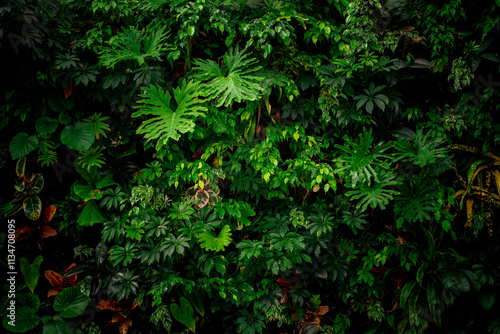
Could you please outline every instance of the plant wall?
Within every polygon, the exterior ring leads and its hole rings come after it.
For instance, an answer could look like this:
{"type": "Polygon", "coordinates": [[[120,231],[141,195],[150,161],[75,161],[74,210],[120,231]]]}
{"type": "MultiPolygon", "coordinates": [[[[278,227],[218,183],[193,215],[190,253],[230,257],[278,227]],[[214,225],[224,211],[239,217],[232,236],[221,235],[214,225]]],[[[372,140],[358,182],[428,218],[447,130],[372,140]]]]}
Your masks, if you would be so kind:
{"type": "Polygon", "coordinates": [[[11,333],[61,333],[500,333],[500,211],[500,48],[500,2],[377,0],[264,1],[198,0],[93,1],[77,0],[16,0],[0,5],[0,46],[4,65],[0,96],[0,160],[2,191],[0,210],[2,225],[2,268],[6,272],[17,270],[13,286],[8,280],[1,302],[4,328],[11,333]],[[11,316],[10,304],[15,304],[15,323],[11,316]]]}

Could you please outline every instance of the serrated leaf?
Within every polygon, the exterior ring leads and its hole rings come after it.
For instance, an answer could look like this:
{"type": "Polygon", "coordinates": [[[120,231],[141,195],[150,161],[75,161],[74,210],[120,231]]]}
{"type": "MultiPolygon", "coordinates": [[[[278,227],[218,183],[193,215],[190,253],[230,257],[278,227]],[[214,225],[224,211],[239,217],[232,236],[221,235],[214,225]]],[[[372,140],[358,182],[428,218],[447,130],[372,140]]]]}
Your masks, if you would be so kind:
{"type": "Polygon", "coordinates": [[[28,136],[28,133],[22,132],[15,135],[13,139],[10,141],[9,148],[10,153],[13,160],[21,158],[25,156],[37,148],[38,144],[38,138],[34,136],[28,136]]]}
{"type": "Polygon", "coordinates": [[[61,133],[60,138],[62,143],[67,146],[71,149],[77,150],[86,151],[91,147],[94,142],[95,138],[95,132],[93,128],[89,123],[78,122],[73,125],[69,125],[64,128],[61,133]]]}

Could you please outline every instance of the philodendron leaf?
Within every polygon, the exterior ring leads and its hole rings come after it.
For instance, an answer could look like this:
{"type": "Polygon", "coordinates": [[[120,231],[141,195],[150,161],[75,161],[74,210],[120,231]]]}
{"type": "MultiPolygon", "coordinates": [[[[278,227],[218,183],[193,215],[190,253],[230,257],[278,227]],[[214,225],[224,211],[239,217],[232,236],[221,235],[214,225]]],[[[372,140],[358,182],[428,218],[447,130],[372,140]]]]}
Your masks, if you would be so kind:
{"type": "Polygon", "coordinates": [[[10,317],[9,314],[4,317],[3,322],[3,327],[11,332],[18,333],[23,333],[31,330],[36,327],[40,323],[40,318],[34,313],[36,312],[33,308],[23,306],[19,307],[16,307],[14,317],[10,317]]]}
{"type": "Polygon", "coordinates": [[[22,132],[15,135],[11,141],[9,146],[9,150],[13,160],[18,159],[25,156],[34,150],[35,150],[38,145],[38,138],[34,136],[28,136],[28,133],[22,132]]]}
{"type": "Polygon", "coordinates": [[[210,230],[207,230],[201,234],[200,234],[199,238],[200,246],[206,250],[223,251],[227,245],[231,243],[232,239],[229,225],[225,225],[217,237],[213,236],[210,230]]]}
{"type": "Polygon", "coordinates": [[[36,286],[37,286],[40,273],[39,272],[40,265],[43,261],[43,258],[40,254],[33,262],[31,265],[26,258],[21,258],[20,263],[20,267],[25,279],[26,284],[32,293],[33,293],[36,286]]]}
{"type": "Polygon", "coordinates": [[[180,306],[174,303],[170,305],[171,312],[175,319],[185,325],[190,331],[195,332],[195,321],[192,307],[189,301],[184,297],[180,297],[180,306]]]}
{"type": "Polygon", "coordinates": [[[27,198],[23,201],[23,208],[26,215],[29,219],[33,220],[37,220],[40,216],[42,208],[42,203],[39,197],[35,195],[34,195],[27,198]]]}
{"type": "Polygon", "coordinates": [[[71,325],[67,322],[59,315],[55,315],[54,317],[49,316],[45,316],[41,319],[44,325],[42,334],[71,334],[75,333],[75,332],[71,325]]]}
{"type": "Polygon", "coordinates": [[[69,125],[65,127],[61,133],[60,138],[63,144],[67,146],[71,149],[85,151],[89,149],[94,142],[95,138],[95,132],[93,128],[89,123],[78,122],[73,125],[69,125]]]}
{"type": "Polygon", "coordinates": [[[16,299],[17,305],[28,307],[33,309],[37,311],[40,305],[40,300],[37,294],[28,292],[29,291],[24,291],[24,292],[16,294],[16,299]]]}
{"type": "Polygon", "coordinates": [[[53,306],[55,311],[60,312],[61,317],[66,318],[70,318],[75,317],[79,315],[84,312],[88,305],[88,298],[86,295],[82,294],[79,287],[72,287],[63,289],[56,297],[53,306]]]}
{"type": "Polygon", "coordinates": [[[35,126],[36,130],[42,135],[47,135],[52,133],[56,130],[58,125],[58,121],[54,119],[50,119],[49,117],[43,116],[45,117],[41,117],[36,121],[35,126]]]}
{"type": "Polygon", "coordinates": [[[89,200],[86,204],[77,221],[79,225],[86,226],[91,226],[95,223],[101,223],[107,220],[104,215],[101,211],[99,206],[95,200],[89,200]]]}

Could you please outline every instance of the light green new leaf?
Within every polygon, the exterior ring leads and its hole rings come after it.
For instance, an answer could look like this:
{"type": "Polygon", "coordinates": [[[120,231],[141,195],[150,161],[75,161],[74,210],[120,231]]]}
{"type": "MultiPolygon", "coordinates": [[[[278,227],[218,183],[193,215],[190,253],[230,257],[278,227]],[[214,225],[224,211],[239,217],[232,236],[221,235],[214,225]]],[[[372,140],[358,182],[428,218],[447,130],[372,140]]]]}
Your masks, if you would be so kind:
{"type": "Polygon", "coordinates": [[[250,74],[262,68],[259,66],[252,66],[256,62],[256,58],[248,58],[249,56],[245,54],[245,50],[239,52],[238,46],[235,50],[231,49],[223,56],[224,64],[222,68],[215,62],[211,60],[202,60],[198,59],[193,62],[196,67],[192,68],[196,73],[195,78],[206,83],[205,88],[205,92],[208,99],[217,99],[217,107],[231,105],[234,101],[238,102],[245,101],[254,101],[260,99],[262,88],[258,82],[265,78],[250,74]]]}
{"type": "Polygon", "coordinates": [[[165,145],[170,138],[177,140],[180,138],[180,133],[192,132],[195,126],[194,121],[198,116],[205,116],[203,112],[207,109],[200,105],[201,101],[199,98],[201,89],[198,83],[194,82],[183,82],[182,86],[176,88],[173,92],[173,96],[177,106],[175,109],[172,109],[171,96],[160,87],[151,85],[149,88],[144,87],[145,94],[140,95],[143,99],[138,101],[138,107],[139,111],[135,112],[131,117],[138,117],[144,115],[152,115],[154,117],[147,120],[142,123],[137,130],[137,134],[145,134],[145,138],[149,140],[158,139],[155,149],[159,150],[165,145]]]}
{"type": "Polygon", "coordinates": [[[40,265],[43,261],[43,258],[40,254],[33,262],[31,265],[26,258],[21,258],[20,263],[21,272],[23,273],[26,284],[33,294],[34,290],[38,283],[40,273],[39,272],[40,265]]]}
{"type": "Polygon", "coordinates": [[[206,250],[220,251],[224,251],[224,248],[230,244],[232,240],[231,238],[231,234],[229,225],[225,225],[217,237],[213,236],[210,230],[207,230],[201,234],[200,234],[199,238],[200,246],[206,250]]]}

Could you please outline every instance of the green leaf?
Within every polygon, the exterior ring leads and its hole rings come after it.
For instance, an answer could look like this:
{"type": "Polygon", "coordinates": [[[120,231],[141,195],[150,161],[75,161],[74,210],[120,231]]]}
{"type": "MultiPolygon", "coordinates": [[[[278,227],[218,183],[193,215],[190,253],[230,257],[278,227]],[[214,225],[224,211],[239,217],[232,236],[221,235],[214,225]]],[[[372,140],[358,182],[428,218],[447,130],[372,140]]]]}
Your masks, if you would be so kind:
{"type": "Polygon", "coordinates": [[[196,72],[195,78],[206,83],[204,86],[205,95],[209,99],[217,99],[217,107],[231,105],[234,101],[238,102],[247,101],[254,101],[260,99],[262,87],[258,83],[265,78],[250,74],[261,69],[261,66],[253,66],[256,62],[256,58],[248,58],[249,56],[245,54],[245,50],[240,52],[237,46],[233,51],[232,47],[223,57],[223,62],[224,66],[222,68],[215,62],[211,60],[202,60],[198,59],[193,62],[196,66],[192,70],[196,72]]]}
{"type": "Polygon", "coordinates": [[[30,181],[29,188],[30,186],[30,194],[36,194],[40,192],[43,188],[44,184],[44,179],[42,174],[40,173],[36,173],[30,181]]]}
{"type": "Polygon", "coordinates": [[[406,309],[407,303],[408,298],[410,294],[416,283],[416,280],[412,280],[404,285],[404,286],[401,290],[400,300],[400,304],[403,309],[406,309]]]}
{"type": "Polygon", "coordinates": [[[75,317],[81,314],[86,308],[88,304],[88,297],[80,292],[80,287],[70,287],[64,289],[56,296],[53,307],[55,311],[60,312],[61,317],[66,318],[70,318],[75,317]]]}
{"type": "Polygon", "coordinates": [[[97,223],[101,223],[107,220],[104,214],[102,213],[98,204],[95,200],[89,200],[86,204],[83,210],[80,214],[77,221],[81,226],[91,226],[97,223]]]}
{"type": "Polygon", "coordinates": [[[9,149],[11,156],[13,160],[21,158],[25,156],[37,148],[38,144],[38,138],[34,136],[28,136],[28,134],[24,132],[16,134],[9,144],[9,149]]]}
{"type": "Polygon", "coordinates": [[[96,187],[100,189],[108,186],[115,185],[116,183],[113,179],[113,175],[111,174],[106,176],[100,180],[96,182],[96,187]]]}
{"type": "Polygon", "coordinates": [[[39,197],[35,195],[34,195],[27,198],[23,201],[23,208],[26,215],[30,220],[37,220],[40,216],[42,209],[42,203],[39,197]]]}
{"type": "Polygon", "coordinates": [[[144,115],[150,115],[154,117],[147,120],[142,123],[137,130],[137,134],[145,134],[145,138],[148,140],[158,139],[155,149],[159,150],[166,145],[169,139],[179,140],[180,133],[193,132],[195,125],[194,120],[199,116],[204,117],[203,111],[207,109],[200,105],[202,101],[199,98],[201,88],[198,83],[192,82],[187,83],[183,81],[182,85],[173,90],[173,96],[177,106],[174,110],[172,109],[171,96],[159,86],[142,87],[146,93],[141,95],[142,99],[138,101],[138,111],[132,114],[132,117],[138,117],[144,115]]]}
{"type": "Polygon", "coordinates": [[[185,325],[191,332],[195,333],[195,322],[192,305],[190,303],[185,297],[180,297],[180,306],[175,303],[171,303],[170,307],[173,317],[178,321],[185,325]]]}
{"type": "Polygon", "coordinates": [[[15,318],[13,319],[9,318],[9,315],[6,315],[3,320],[3,326],[8,330],[15,333],[23,333],[31,330],[35,328],[40,322],[40,318],[35,314],[35,310],[32,308],[22,306],[20,307],[16,307],[15,314],[15,318]]]}
{"type": "Polygon", "coordinates": [[[29,291],[23,291],[25,292],[17,293],[16,295],[16,299],[17,305],[22,306],[28,307],[34,309],[36,312],[39,308],[40,304],[40,300],[37,294],[28,292],[29,291]]]}
{"type": "Polygon", "coordinates": [[[24,177],[25,173],[26,161],[26,157],[23,157],[17,161],[16,166],[16,175],[21,178],[24,177]]]}
{"type": "Polygon", "coordinates": [[[495,302],[497,293],[492,291],[486,290],[481,290],[479,294],[478,295],[478,299],[482,307],[487,311],[489,311],[495,302]]]}
{"type": "Polygon", "coordinates": [[[429,311],[430,310],[437,327],[441,329],[441,309],[440,300],[437,298],[435,288],[433,283],[429,282],[427,285],[427,299],[429,307],[429,311]]]}
{"type": "Polygon", "coordinates": [[[40,265],[43,261],[43,257],[40,255],[38,255],[31,265],[26,258],[21,258],[20,263],[21,272],[23,273],[26,284],[33,294],[34,290],[38,283],[39,277],[39,271],[40,265]]]}
{"type": "Polygon", "coordinates": [[[52,133],[56,130],[58,125],[58,121],[54,119],[52,119],[46,116],[42,116],[44,117],[41,117],[36,121],[35,126],[36,130],[42,135],[47,135],[52,133]]]}
{"type": "Polygon", "coordinates": [[[95,132],[93,128],[89,123],[78,122],[73,125],[69,125],[65,127],[61,133],[60,138],[63,144],[67,146],[71,149],[85,151],[89,149],[94,142],[95,138],[95,132]]]}
{"type": "Polygon", "coordinates": [[[213,236],[210,230],[207,230],[201,234],[200,234],[199,238],[200,246],[207,250],[219,251],[223,251],[227,245],[229,245],[232,241],[231,237],[230,226],[226,224],[222,229],[217,238],[213,236]]]}
{"type": "Polygon", "coordinates": [[[75,332],[72,326],[67,322],[59,315],[55,315],[54,317],[46,316],[42,317],[42,321],[44,325],[43,328],[42,334],[74,334],[75,332]]]}

